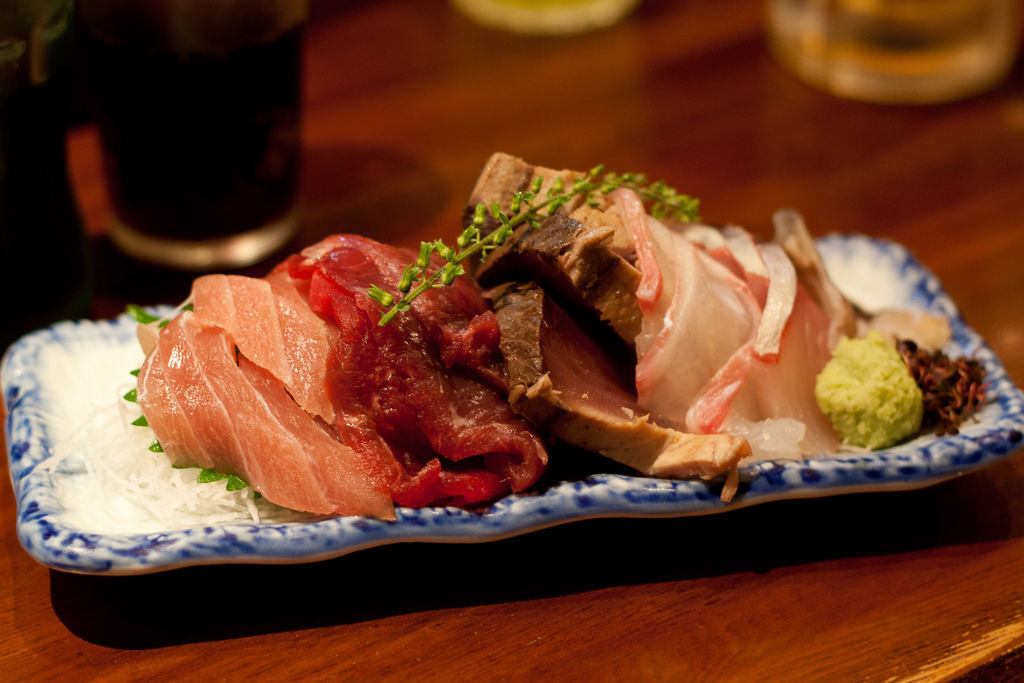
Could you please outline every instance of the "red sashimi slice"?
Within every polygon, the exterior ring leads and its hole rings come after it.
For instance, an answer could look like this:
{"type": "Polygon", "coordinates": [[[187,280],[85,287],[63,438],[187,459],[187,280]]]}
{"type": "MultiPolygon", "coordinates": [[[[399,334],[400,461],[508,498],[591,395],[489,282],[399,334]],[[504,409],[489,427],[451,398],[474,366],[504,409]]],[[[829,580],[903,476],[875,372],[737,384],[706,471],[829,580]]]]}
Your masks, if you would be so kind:
{"type": "Polygon", "coordinates": [[[415,475],[404,479],[397,484],[393,492],[396,503],[411,507],[421,507],[441,501],[455,505],[469,504],[493,499],[507,493],[508,485],[498,473],[486,470],[474,469],[461,472],[451,467],[443,468],[441,459],[435,457],[418,470],[415,475]]]}
{"type": "Polygon", "coordinates": [[[416,506],[434,503],[470,504],[529,487],[542,474],[547,458],[543,446],[531,428],[511,410],[505,398],[497,322],[475,284],[460,278],[452,286],[430,290],[417,299],[409,311],[382,328],[377,324],[382,309],[365,294],[369,285],[398,281],[405,265],[415,260],[415,253],[354,236],[334,236],[304,251],[303,258],[291,262],[288,269],[294,278],[309,280],[309,301],[313,310],[337,323],[339,339],[332,361],[330,385],[337,417],[335,425],[342,440],[361,443],[395,464],[392,494],[397,503],[416,506]]]}
{"type": "Polygon", "coordinates": [[[192,365],[181,367],[191,356],[190,350],[182,338],[174,334],[162,343],[156,344],[143,363],[138,374],[138,400],[150,425],[159,438],[164,451],[176,454],[175,464],[186,465],[198,465],[209,460],[206,450],[193,429],[183,406],[179,403],[177,387],[182,380],[187,381],[184,375],[192,370],[192,365]]]}
{"type": "Polygon", "coordinates": [[[266,280],[248,277],[217,274],[200,277],[195,280],[192,288],[195,316],[200,322],[221,327],[228,332],[241,352],[287,385],[292,382],[292,372],[283,348],[283,337],[270,284],[266,280]],[[224,315],[221,311],[231,311],[230,315],[224,315]]]}
{"type": "Polygon", "coordinates": [[[223,329],[203,324],[187,311],[176,318],[162,331],[157,351],[148,358],[140,374],[139,403],[174,464],[197,465],[237,474],[274,503],[294,509],[323,514],[345,514],[394,518],[390,497],[379,476],[352,449],[336,441],[293,401],[279,381],[241,356],[236,362],[235,347],[223,329]],[[164,434],[185,432],[178,422],[186,422],[200,445],[169,439],[164,434]],[[161,390],[150,393],[152,384],[159,383],[161,390]],[[158,353],[162,345],[171,351],[166,354],[158,353]]]}
{"type": "Polygon", "coordinates": [[[299,285],[285,270],[272,273],[265,279],[270,283],[275,299],[285,353],[292,372],[292,382],[286,385],[296,401],[307,411],[322,418],[329,424],[335,420],[334,408],[326,388],[328,361],[331,351],[336,342],[336,329],[314,313],[305,297],[299,290],[299,285]]]}
{"type": "MultiPolygon", "coordinates": [[[[240,357],[239,369],[254,392],[251,396],[258,408],[261,404],[272,419],[262,431],[250,423],[236,420],[236,430],[240,428],[247,430],[242,442],[252,439],[251,453],[274,449],[292,456],[296,468],[303,468],[305,459],[312,476],[311,482],[317,484],[328,503],[325,513],[365,515],[393,520],[394,514],[385,476],[347,444],[341,444],[329,435],[295,404],[278,382],[265,371],[240,357]],[[279,442],[282,432],[288,437],[285,445],[279,442]]],[[[296,486],[293,491],[296,498],[307,493],[304,487],[296,486]]],[[[264,465],[264,475],[269,476],[268,468],[264,465]]],[[[297,507],[283,503],[287,507],[297,507]]]]}
{"type": "Polygon", "coordinates": [[[334,419],[334,409],[327,395],[326,380],[326,364],[331,345],[330,329],[322,319],[312,312],[287,272],[276,271],[265,279],[228,275],[211,275],[198,278],[192,285],[195,313],[198,320],[224,329],[247,358],[270,373],[284,384],[295,399],[306,411],[331,423],[334,419]]]}
{"type": "Polygon", "coordinates": [[[365,294],[371,284],[395,282],[416,254],[359,237],[333,236],[278,265],[266,279],[219,275],[199,278],[193,285],[194,311],[181,314],[162,330],[139,378],[139,402],[173,463],[204,466],[241,476],[271,501],[295,509],[327,514],[356,514],[393,519],[393,505],[472,504],[530,487],[540,476],[548,462],[545,447],[533,429],[508,406],[498,324],[476,284],[466,278],[422,294],[408,311],[384,327],[379,326],[380,306],[365,294]]]}

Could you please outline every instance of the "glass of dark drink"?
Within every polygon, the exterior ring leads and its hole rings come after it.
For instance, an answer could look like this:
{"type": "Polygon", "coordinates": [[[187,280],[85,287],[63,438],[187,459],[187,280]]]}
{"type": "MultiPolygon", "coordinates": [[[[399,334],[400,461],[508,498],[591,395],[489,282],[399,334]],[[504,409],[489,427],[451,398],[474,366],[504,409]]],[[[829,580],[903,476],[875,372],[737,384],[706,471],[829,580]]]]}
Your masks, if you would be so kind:
{"type": "Polygon", "coordinates": [[[85,235],[67,173],[65,143],[69,91],[68,54],[73,5],[71,0],[3,0],[0,4],[0,287],[6,293],[0,330],[0,353],[21,334],[63,318],[85,317],[90,308],[90,282],[85,235]]]}
{"type": "Polygon", "coordinates": [[[299,150],[301,36],[308,9],[304,0],[79,0],[83,42],[93,90],[114,217],[109,235],[118,247],[137,259],[191,271],[243,267],[268,256],[291,238],[298,228],[297,189],[299,150]]]}

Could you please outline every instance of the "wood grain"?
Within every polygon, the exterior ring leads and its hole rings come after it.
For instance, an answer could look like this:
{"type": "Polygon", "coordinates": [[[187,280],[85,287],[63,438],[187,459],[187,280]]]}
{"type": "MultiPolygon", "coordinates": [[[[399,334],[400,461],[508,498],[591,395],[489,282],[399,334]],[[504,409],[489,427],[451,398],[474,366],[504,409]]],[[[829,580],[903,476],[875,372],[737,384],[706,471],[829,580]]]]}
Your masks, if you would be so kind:
{"type": "MultiPolygon", "coordinates": [[[[596,520],[484,545],[406,545],[381,548],[311,565],[202,567],[143,577],[107,578],[69,575],[40,568],[17,544],[12,490],[0,486],[3,537],[0,578],[0,678],[164,679],[172,676],[456,680],[902,680],[1006,679],[1024,660],[1024,464],[1019,455],[986,470],[919,491],[784,502],[709,517],[667,520],[596,520]]],[[[773,62],[764,49],[760,3],[645,0],[627,20],[605,31],[557,40],[515,37],[479,28],[438,1],[314,2],[305,53],[304,229],[296,245],[332,232],[351,231],[402,244],[457,233],[462,201],[489,152],[503,149],[545,165],[643,170],[701,198],[706,221],[741,224],[767,235],[773,209],[797,207],[815,232],[854,231],[895,239],[909,247],[942,281],[968,321],[990,343],[1018,385],[1024,381],[1024,69],[1020,63],[1005,84],[971,100],[930,107],[885,107],[835,99],[801,84],[773,62]]],[[[96,316],[112,315],[129,299],[141,303],[180,300],[190,278],[139,267],[117,255],[102,236],[109,214],[95,129],[84,123],[68,135],[72,174],[98,266],[96,316]]]]}

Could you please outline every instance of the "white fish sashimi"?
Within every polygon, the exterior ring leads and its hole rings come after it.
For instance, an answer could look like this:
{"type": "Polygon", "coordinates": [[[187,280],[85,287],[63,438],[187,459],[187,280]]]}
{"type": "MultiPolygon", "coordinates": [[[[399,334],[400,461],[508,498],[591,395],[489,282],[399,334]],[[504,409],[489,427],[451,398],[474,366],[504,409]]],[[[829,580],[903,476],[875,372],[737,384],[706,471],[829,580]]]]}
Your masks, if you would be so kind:
{"type": "Polygon", "coordinates": [[[721,232],[727,247],[737,261],[746,272],[768,278],[769,274],[761,255],[751,234],[747,231],[735,225],[730,225],[723,227],[721,232]]]}
{"type": "Polygon", "coordinates": [[[732,433],[763,442],[758,451],[792,455],[835,451],[839,443],[830,424],[818,407],[813,392],[814,379],[829,357],[830,320],[798,283],[797,271],[786,252],[777,244],[756,244],[750,234],[735,226],[723,231],[724,244],[711,251],[647,216],[642,229],[635,226],[630,231],[646,242],[657,266],[662,287],[659,297],[643,313],[642,333],[636,340],[638,359],[636,380],[640,406],[692,433],[732,433]]]}
{"type": "Polygon", "coordinates": [[[853,307],[831,280],[825,268],[812,237],[801,215],[794,210],[785,209],[774,212],[773,223],[775,232],[774,241],[782,247],[793,262],[798,274],[799,280],[812,298],[829,318],[829,348],[833,348],[843,336],[853,336],[856,332],[856,318],[853,307]]]}
{"type": "Polygon", "coordinates": [[[829,319],[801,287],[797,292],[792,314],[783,335],[778,356],[773,360],[755,359],[746,386],[733,404],[733,414],[754,422],[787,418],[799,420],[806,428],[799,441],[800,452],[806,455],[834,452],[838,448],[839,440],[828,418],[821,412],[814,395],[815,378],[831,357],[828,343],[829,319]]]}
{"type": "MultiPolygon", "coordinates": [[[[642,330],[636,341],[638,360],[636,382],[640,405],[657,415],[682,425],[689,407],[704,392],[718,370],[723,367],[753,339],[759,316],[759,307],[746,284],[699,246],[650,217],[646,217],[644,227],[633,231],[646,241],[660,270],[663,287],[653,306],[643,314],[642,330]]],[[[733,364],[743,364],[738,358],[733,364]]]]}
{"type": "Polygon", "coordinates": [[[626,188],[621,188],[612,193],[613,200],[619,208],[628,231],[632,239],[637,258],[637,265],[641,272],[641,280],[637,287],[636,296],[641,311],[652,311],[657,304],[664,286],[662,265],[658,263],[653,244],[647,230],[647,216],[641,200],[634,191],[626,188]]]}
{"type": "Polygon", "coordinates": [[[768,286],[766,298],[760,319],[753,352],[759,357],[767,359],[776,357],[779,353],[783,332],[793,310],[797,288],[797,277],[795,268],[781,247],[775,244],[764,244],[759,250],[762,262],[766,268],[768,275],[768,286]]]}

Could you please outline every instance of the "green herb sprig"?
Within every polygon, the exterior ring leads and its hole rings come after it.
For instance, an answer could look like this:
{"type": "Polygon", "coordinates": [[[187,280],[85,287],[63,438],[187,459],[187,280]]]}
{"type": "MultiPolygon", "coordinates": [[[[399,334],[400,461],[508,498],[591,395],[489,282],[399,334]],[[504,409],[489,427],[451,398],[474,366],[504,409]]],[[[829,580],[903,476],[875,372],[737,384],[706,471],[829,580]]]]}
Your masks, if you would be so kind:
{"type": "MultiPolygon", "coordinates": [[[[169,319],[162,318],[151,314],[140,306],[133,304],[127,304],[125,312],[141,324],[149,324],[155,322],[160,321],[158,327],[163,328],[169,323],[169,319]]],[[[180,310],[185,311],[194,311],[193,304],[187,304],[180,310]]]]}
{"type": "Polygon", "coordinates": [[[141,324],[149,324],[160,320],[160,317],[151,314],[140,306],[133,304],[127,304],[125,312],[141,324]]]}
{"type": "Polygon", "coordinates": [[[536,176],[527,190],[513,193],[507,214],[496,201],[488,207],[481,203],[476,205],[472,221],[457,238],[455,247],[448,246],[441,240],[422,242],[416,262],[406,266],[393,294],[375,283],[367,291],[367,295],[385,309],[380,318],[379,325],[385,326],[398,314],[408,310],[415,299],[430,289],[449,285],[466,272],[462,263],[477,254],[482,261],[496,248],[502,245],[517,227],[525,223],[533,229],[538,228],[542,220],[554,215],[560,208],[580,195],[591,207],[600,205],[599,195],[606,195],[622,187],[636,191],[657,219],[673,218],[684,221],[698,221],[698,200],[680,193],[662,181],[651,183],[644,174],[628,173],[624,174],[604,173],[604,167],[600,164],[567,186],[565,179],[556,176],[544,196],[540,197],[544,178],[536,176]],[[481,232],[488,213],[500,223],[496,229],[485,235],[481,232]],[[431,256],[436,253],[445,260],[443,265],[431,269],[431,256]]]}

